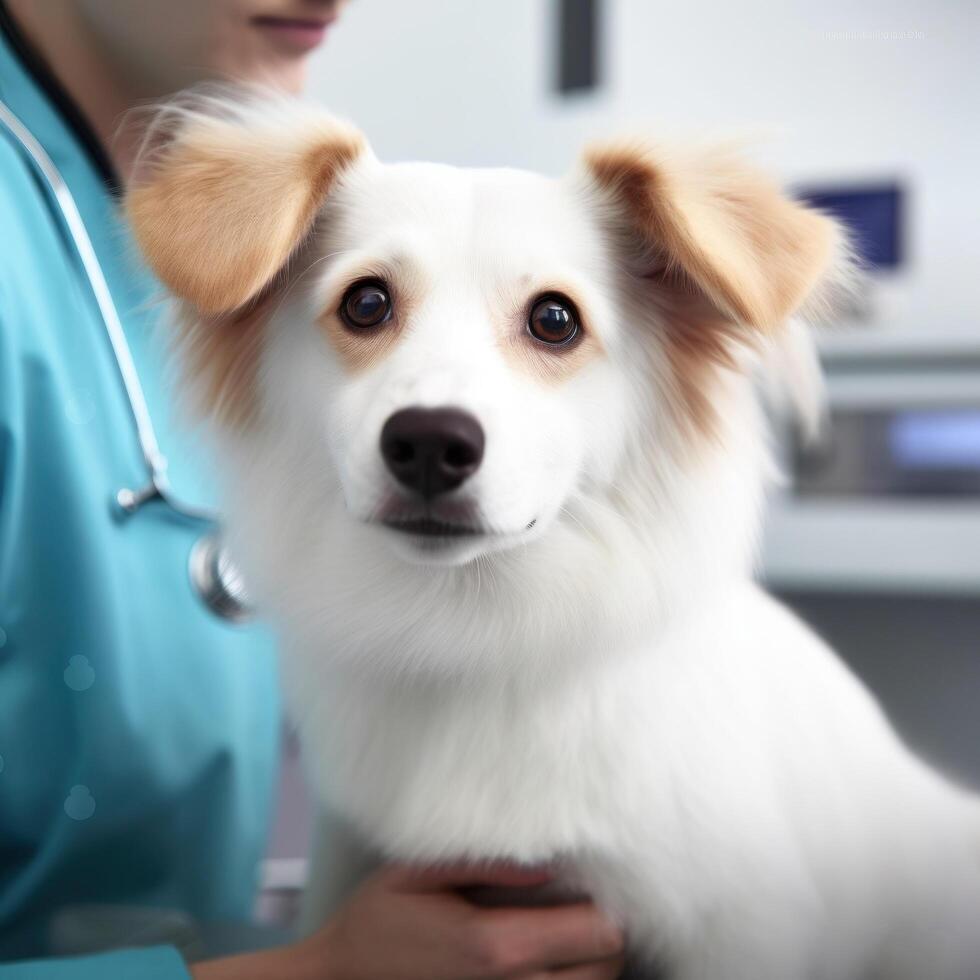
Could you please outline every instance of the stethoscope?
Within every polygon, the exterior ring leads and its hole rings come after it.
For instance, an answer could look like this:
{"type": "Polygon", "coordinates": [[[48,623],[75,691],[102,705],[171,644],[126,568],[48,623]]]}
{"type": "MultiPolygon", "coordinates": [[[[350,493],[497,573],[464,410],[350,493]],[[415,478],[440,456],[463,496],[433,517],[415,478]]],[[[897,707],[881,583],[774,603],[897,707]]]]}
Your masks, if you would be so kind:
{"type": "Polygon", "coordinates": [[[160,450],[140,382],[122,326],[104,275],[74,199],[64,179],[40,144],[4,102],[0,99],[0,122],[28,155],[56,201],[82,264],[100,311],[129,403],[147,473],[147,480],[140,488],[120,488],[112,497],[111,504],[120,518],[128,518],[150,502],[159,501],[182,519],[210,526],[193,545],[189,558],[189,575],[192,586],[209,609],[222,618],[240,622],[252,614],[240,573],[229,555],[221,534],[217,513],[209,509],[196,507],[180,500],[171,488],[166,474],[167,460],[160,450]]]}

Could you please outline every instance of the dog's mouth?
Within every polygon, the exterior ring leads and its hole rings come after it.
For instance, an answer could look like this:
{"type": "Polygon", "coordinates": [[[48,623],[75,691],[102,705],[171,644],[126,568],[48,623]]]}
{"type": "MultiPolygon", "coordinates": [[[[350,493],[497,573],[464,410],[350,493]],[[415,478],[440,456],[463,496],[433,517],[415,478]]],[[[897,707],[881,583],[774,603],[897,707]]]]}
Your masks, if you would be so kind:
{"type": "Polygon", "coordinates": [[[388,528],[408,535],[431,538],[455,538],[480,536],[488,533],[483,529],[474,525],[441,520],[431,517],[397,518],[393,517],[384,519],[381,523],[388,528]]]}
{"type": "Polygon", "coordinates": [[[383,529],[407,544],[411,553],[415,552],[457,554],[470,551],[473,547],[494,549],[521,538],[539,523],[536,517],[516,531],[507,529],[488,523],[473,502],[466,500],[440,501],[430,506],[412,506],[396,498],[389,498],[379,510],[366,519],[366,523],[383,529]]]}

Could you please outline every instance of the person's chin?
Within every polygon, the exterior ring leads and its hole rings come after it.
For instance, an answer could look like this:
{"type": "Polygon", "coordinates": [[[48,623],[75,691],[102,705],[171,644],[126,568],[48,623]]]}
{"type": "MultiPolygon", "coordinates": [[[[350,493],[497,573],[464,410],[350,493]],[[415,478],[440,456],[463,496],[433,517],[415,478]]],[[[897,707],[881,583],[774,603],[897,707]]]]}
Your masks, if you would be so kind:
{"type": "Polygon", "coordinates": [[[307,59],[294,59],[288,64],[281,67],[277,74],[276,86],[282,91],[290,95],[301,95],[305,88],[308,74],[307,67],[307,59]]]}

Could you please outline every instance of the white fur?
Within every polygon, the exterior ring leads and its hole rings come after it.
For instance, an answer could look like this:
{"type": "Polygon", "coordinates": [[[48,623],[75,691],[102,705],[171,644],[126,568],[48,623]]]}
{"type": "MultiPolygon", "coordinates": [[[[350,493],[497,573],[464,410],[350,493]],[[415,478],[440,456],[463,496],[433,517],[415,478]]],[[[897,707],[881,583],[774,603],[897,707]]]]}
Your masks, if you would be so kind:
{"type": "Polygon", "coordinates": [[[604,203],[583,173],[557,181],[510,171],[464,171],[424,164],[387,166],[365,156],[330,196],[321,216],[317,256],[271,320],[261,368],[259,422],[246,432],[216,428],[233,542],[252,590],[283,631],[285,684],[321,800],[351,823],[367,845],[390,857],[428,862],[464,858],[558,863],[569,888],[586,890],[626,926],[632,950],[641,961],[663,960],[671,980],[976,980],[980,975],[980,808],[907,753],[863,688],[816,636],[751,582],[769,463],[765,425],[750,380],[752,354],[743,352],[744,371],[720,371],[713,395],[721,426],[718,440],[696,439],[678,420],[677,395],[657,323],[622,273],[604,223],[604,203]],[[378,455],[379,428],[394,411],[410,405],[455,405],[475,414],[488,434],[485,463],[460,491],[499,535],[427,553],[396,532],[366,523],[395,488],[378,455]],[[341,277],[365,264],[399,263],[421,298],[410,328],[381,362],[354,377],[346,372],[314,318],[341,277]],[[512,368],[497,346],[493,325],[541,282],[574,283],[606,351],[565,383],[547,384],[512,368]]]}

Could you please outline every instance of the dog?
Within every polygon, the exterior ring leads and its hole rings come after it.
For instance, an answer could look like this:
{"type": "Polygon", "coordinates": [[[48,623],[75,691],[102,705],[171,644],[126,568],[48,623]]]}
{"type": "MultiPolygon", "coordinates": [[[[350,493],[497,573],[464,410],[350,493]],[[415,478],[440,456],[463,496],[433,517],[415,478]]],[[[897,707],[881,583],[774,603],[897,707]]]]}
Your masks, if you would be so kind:
{"type": "Polygon", "coordinates": [[[905,748],[868,692],[818,637],[753,581],[766,490],[776,476],[758,379],[780,375],[811,421],[819,416],[814,349],[801,322],[847,280],[847,239],[833,219],[791,200],[729,147],[670,148],[633,140],[591,146],[567,176],[379,161],[356,128],[315,108],[273,96],[236,99],[213,93],[179,97],[156,114],[124,205],[143,256],[178,302],[177,356],[193,415],[203,421],[222,473],[228,536],[252,594],[282,634],[284,684],[318,793],[369,850],[400,861],[493,860],[552,864],[568,892],[587,893],[625,928],[635,962],[678,980],[978,980],[980,968],[980,804],[905,748]]]}

